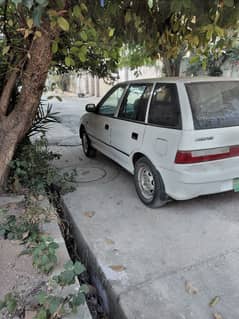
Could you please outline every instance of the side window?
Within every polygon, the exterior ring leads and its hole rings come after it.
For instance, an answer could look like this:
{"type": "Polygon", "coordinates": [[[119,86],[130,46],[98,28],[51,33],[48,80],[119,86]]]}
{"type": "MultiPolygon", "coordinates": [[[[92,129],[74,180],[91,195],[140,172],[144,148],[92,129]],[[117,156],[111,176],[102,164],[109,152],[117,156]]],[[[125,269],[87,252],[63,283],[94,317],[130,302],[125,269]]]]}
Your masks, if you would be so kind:
{"type": "Polygon", "coordinates": [[[123,100],[118,117],[122,119],[126,119],[131,120],[143,122],[145,121],[145,116],[148,102],[152,88],[152,84],[135,84],[130,86],[123,100]]]}
{"type": "Polygon", "coordinates": [[[125,86],[121,86],[114,89],[113,92],[110,92],[103,101],[99,105],[97,113],[100,114],[109,116],[113,116],[115,112],[118,105],[119,101],[123,94],[125,89],[125,86]]]}
{"type": "Polygon", "coordinates": [[[179,101],[178,96],[176,84],[169,83],[165,84],[160,83],[156,85],[151,102],[149,111],[148,122],[149,123],[165,127],[174,128],[181,128],[181,121],[179,101]]]}

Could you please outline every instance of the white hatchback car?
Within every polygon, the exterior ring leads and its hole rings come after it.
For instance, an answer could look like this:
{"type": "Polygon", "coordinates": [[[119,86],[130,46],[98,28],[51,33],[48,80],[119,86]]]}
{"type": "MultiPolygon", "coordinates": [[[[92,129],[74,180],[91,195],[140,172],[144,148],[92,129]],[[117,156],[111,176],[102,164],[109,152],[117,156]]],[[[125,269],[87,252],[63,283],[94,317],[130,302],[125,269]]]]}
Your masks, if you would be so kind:
{"type": "Polygon", "coordinates": [[[166,203],[170,198],[178,200],[190,199],[202,195],[222,192],[232,190],[239,191],[239,79],[211,78],[162,78],[124,82],[116,85],[102,98],[98,105],[90,104],[86,105],[87,113],[82,116],[80,126],[80,135],[85,155],[90,157],[95,155],[95,150],[98,150],[133,174],[137,193],[143,203],[151,207],[159,207],[166,203]]]}

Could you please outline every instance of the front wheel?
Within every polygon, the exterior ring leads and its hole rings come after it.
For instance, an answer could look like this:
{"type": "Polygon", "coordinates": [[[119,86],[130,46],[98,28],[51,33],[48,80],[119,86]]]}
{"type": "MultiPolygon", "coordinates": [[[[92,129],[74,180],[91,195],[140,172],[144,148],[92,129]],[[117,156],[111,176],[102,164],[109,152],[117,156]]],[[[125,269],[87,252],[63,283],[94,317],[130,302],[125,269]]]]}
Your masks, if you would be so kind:
{"type": "Polygon", "coordinates": [[[91,145],[90,139],[89,138],[86,132],[84,131],[82,134],[82,138],[81,136],[82,141],[82,145],[83,151],[87,158],[88,157],[95,157],[96,153],[96,151],[91,145]]]}
{"type": "Polygon", "coordinates": [[[166,204],[170,200],[165,192],[165,189],[163,181],[159,173],[150,161],[146,157],[142,157],[136,162],[135,167],[134,178],[136,190],[139,197],[144,204],[152,208],[160,207],[166,204]]]}

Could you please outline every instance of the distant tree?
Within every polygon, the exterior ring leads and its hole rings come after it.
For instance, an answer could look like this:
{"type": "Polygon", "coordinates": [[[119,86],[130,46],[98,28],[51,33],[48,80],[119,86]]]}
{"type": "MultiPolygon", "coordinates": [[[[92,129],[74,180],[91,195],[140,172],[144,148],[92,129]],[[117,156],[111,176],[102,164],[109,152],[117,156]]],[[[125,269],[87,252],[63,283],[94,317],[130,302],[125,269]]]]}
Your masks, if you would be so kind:
{"type": "Polygon", "coordinates": [[[239,0],[179,0],[173,0],[169,1],[161,0],[127,0],[125,1],[105,1],[105,6],[111,7],[111,14],[110,18],[114,20],[115,24],[115,34],[119,35],[123,38],[125,43],[130,43],[130,46],[136,45],[142,48],[142,57],[137,61],[143,61],[148,58],[155,59],[159,58],[163,60],[166,76],[179,75],[180,64],[183,57],[188,50],[192,50],[203,56],[205,55],[204,64],[207,62],[205,53],[209,48],[216,47],[216,50],[211,50],[214,54],[218,54],[224,50],[225,46],[230,47],[232,43],[229,38],[234,36],[233,31],[238,29],[239,7],[239,0]]]}
{"type": "Polygon", "coordinates": [[[189,62],[186,72],[187,75],[192,75],[196,76],[200,74],[206,74],[212,76],[220,76],[223,74],[222,67],[225,63],[225,62],[229,62],[232,69],[235,65],[237,66],[239,62],[239,47],[237,46],[230,48],[230,45],[229,48],[225,48],[225,50],[220,49],[217,53],[208,51],[203,53],[205,54],[203,55],[194,55],[188,60],[189,62]]]}

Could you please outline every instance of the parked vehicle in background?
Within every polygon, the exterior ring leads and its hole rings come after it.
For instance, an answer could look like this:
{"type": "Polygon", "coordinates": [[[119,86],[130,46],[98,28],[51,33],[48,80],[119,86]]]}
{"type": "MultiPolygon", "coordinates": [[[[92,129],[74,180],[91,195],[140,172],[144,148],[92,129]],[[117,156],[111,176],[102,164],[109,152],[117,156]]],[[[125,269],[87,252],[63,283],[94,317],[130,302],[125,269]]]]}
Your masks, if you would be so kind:
{"type": "Polygon", "coordinates": [[[135,186],[139,197],[143,203],[151,207],[160,207],[171,199],[184,200],[207,194],[218,193],[231,190],[239,191],[239,80],[235,79],[215,78],[161,78],[130,81],[118,84],[111,89],[101,100],[97,105],[89,104],[85,107],[87,112],[81,119],[79,131],[85,155],[90,157],[95,155],[96,150],[101,152],[119,164],[134,175],[135,186]]]}

